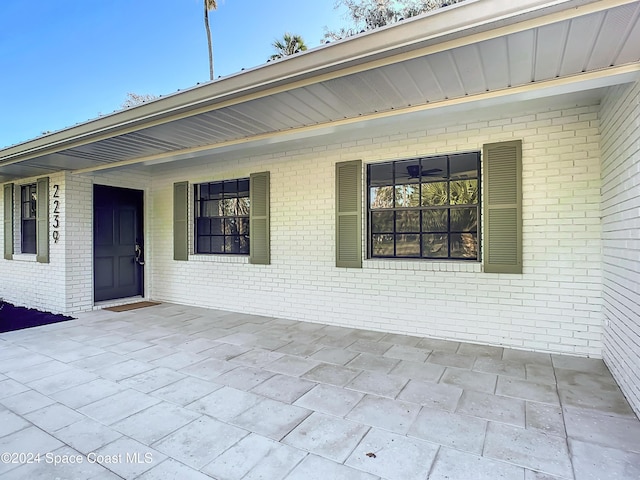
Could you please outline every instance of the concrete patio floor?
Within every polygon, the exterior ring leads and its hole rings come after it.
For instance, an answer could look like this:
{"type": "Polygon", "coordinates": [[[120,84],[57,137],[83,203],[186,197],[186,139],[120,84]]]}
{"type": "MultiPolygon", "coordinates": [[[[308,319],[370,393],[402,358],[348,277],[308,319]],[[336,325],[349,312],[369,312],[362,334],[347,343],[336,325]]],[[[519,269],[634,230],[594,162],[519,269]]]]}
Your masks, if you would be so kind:
{"type": "Polygon", "coordinates": [[[0,430],[0,479],[283,479],[484,479],[535,480],[558,479],[640,479],[640,424],[602,361],[330,326],[167,304],[117,314],[102,310],[79,315],[78,320],[0,335],[0,430]]]}

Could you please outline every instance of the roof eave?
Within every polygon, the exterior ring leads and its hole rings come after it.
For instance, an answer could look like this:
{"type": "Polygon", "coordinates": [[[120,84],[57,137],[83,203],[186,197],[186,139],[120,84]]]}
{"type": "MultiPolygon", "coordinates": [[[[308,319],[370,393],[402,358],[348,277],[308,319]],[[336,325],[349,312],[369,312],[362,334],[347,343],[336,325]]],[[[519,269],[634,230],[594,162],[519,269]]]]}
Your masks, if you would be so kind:
{"type": "Polygon", "coordinates": [[[517,24],[522,21],[572,9],[588,8],[602,10],[629,3],[634,0],[520,0],[516,2],[505,0],[486,2],[482,0],[469,0],[457,4],[331,44],[325,45],[301,54],[270,63],[226,77],[141,105],[105,116],[0,150],[0,165],[18,162],[24,159],[62,150],[77,142],[90,143],[94,138],[117,135],[122,131],[128,131],[190,115],[195,110],[211,109],[223,102],[258,94],[272,89],[347,69],[388,57],[503,27],[517,24]]]}

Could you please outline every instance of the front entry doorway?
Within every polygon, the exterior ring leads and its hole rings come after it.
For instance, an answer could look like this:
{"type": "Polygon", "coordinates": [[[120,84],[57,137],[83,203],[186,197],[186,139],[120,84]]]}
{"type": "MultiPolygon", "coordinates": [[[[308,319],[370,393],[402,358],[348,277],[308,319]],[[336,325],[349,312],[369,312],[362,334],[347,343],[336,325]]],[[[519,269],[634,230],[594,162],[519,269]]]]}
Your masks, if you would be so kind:
{"type": "Polygon", "coordinates": [[[102,301],[143,295],[143,191],[99,185],[94,185],[94,301],[102,301]]]}

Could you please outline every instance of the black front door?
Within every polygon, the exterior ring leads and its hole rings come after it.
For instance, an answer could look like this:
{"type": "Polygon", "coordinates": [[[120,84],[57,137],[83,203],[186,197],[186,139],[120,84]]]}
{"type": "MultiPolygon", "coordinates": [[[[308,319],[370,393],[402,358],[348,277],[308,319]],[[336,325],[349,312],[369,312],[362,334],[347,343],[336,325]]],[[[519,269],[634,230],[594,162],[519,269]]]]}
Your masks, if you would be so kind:
{"type": "Polygon", "coordinates": [[[94,185],[94,301],[101,301],[134,296],[143,295],[143,273],[141,252],[143,247],[143,191],[98,185],[94,185]]]}

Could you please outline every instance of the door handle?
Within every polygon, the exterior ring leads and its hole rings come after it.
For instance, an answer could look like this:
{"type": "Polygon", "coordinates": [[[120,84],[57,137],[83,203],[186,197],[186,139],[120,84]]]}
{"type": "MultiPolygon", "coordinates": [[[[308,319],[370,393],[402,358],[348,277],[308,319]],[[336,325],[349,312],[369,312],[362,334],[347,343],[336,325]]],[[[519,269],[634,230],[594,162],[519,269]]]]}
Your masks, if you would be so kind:
{"type": "Polygon", "coordinates": [[[144,259],[143,248],[140,244],[136,243],[135,248],[135,262],[142,266],[145,264],[144,259]]]}

